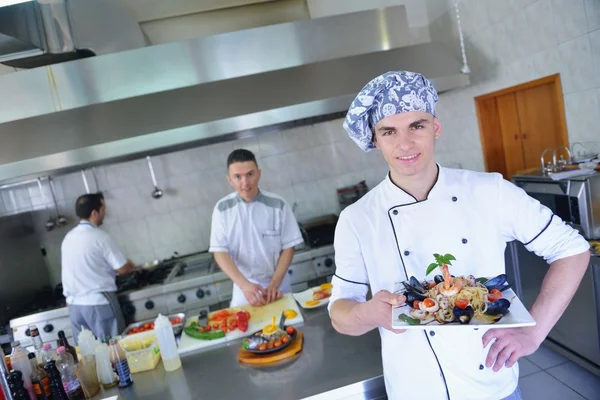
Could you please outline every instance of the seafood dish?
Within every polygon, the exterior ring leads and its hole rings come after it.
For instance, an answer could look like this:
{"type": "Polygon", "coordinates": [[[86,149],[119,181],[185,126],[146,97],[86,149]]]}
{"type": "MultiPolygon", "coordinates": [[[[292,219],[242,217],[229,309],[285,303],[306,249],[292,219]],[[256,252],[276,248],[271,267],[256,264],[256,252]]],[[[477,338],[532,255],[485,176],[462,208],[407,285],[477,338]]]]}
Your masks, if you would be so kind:
{"type": "Polygon", "coordinates": [[[454,323],[461,324],[469,324],[473,319],[480,323],[491,324],[496,323],[509,313],[511,305],[511,299],[503,297],[503,293],[509,289],[506,273],[492,278],[477,278],[472,275],[456,277],[450,274],[449,265],[456,259],[450,254],[443,255],[434,254],[436,262],[429,265],[426,275],[439,268],[443,274],[436,275],[432,281],[428,280],[420,281],[412,275],[407,282],[403,282],[404,290],[399,293],[405,296],[409,314],[403,313],[398,315],[398,319],[410,325],[422,325],[436,322],[441,325],[454,323]]]}
{"type": "Polygon", "coordinates": [[[258,354],[266,354],[275,352],[284,349],[292,342],[296,335],[296,331],[294,327],[285,325],[286,316],[283,313],[279,325],[275,323],[276,319],[274,315],[272,323],[267,325],[260,331],[256,332],[242,341],[242,348],[250,352],[258,354]]]}
{"type": "Polygon", "coordinates": [[[310,308],[315,308],[324,305],[328,304],[330,296],[331,298],[332,293],[331,293],[333,286],[331,283],[324,283],[317,287],[311,288],[299,293],[294,293],[293,295],[297,302],[305,309],[310,308]]]}

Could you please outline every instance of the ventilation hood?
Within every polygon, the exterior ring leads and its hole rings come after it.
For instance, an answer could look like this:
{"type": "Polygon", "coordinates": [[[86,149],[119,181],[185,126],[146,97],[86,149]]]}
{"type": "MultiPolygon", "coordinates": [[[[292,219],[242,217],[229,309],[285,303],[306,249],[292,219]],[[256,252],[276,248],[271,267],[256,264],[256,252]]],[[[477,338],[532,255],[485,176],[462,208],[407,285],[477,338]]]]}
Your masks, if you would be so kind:
{"type": "Polygon", "coordinates": [[[17,68],[32,68],[136,48],[145,46],[145,40],[139,25],[126,10],[110,0],[8,0],[13,4],[0,7],[0,63],[17,68]]]}
{"type": "Polygon", "coordinates": [[[421,72],[432,80],[439,93],[469,84],[468,75],[462,74],[458,50],[414,38],[407,22],[405,8],[398,6],[388,8],[270,26],[136,49],[47,66],[0,76],[0,93],[11,93],[0,98],[0,182],[65,171],[251,135],[261,131],[342,116],[357,92],[373,77],[390,70],[404,69],[421,72]]]}

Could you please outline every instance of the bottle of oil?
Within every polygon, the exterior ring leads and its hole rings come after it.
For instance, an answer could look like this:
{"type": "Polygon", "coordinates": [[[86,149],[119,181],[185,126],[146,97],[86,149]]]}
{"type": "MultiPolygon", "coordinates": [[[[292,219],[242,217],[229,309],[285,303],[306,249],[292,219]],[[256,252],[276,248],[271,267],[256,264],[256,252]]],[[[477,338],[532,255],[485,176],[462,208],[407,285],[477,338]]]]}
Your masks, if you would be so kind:
{"type": "Polygon", "coordinates": [[[31,364],[32,370],[31,378],[34,390],[36,394],[38,400],[47,400],[51,397],[50,388],[50,381],[48,377],[46,372],[38,366],[36,355],[33,353],[29,353],[28,356],[30,360],[31,364]]]}

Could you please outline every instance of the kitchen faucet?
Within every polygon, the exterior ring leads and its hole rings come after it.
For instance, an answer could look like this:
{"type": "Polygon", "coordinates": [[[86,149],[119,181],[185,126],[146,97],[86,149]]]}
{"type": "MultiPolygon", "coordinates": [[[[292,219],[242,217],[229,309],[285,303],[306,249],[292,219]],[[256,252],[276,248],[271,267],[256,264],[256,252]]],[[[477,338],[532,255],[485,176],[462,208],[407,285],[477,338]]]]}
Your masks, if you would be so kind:
{"type": "Polygon", "coordinates": [[[560,170],[564,169],[565,166],[570,162],[571,162],[571,152],[568,147],[564,146],[559,146],[554,150],[553,155],[553,163],[555,167],[556,168],[560,170]],[[557,153],[560,149],[564,149],[567,151],[568,155],[568,159],[566,160],[565,161],[561,154],[561,158],[557,163],[557,159],[556,157],[557,153]]]}
{"type": "Polygon", "coordinates": [[[553,150],[549,148],[547,148],[542,152],[541,159],[541,170],[544,175],[548,172],[553,172],[556,166],[555,164],[548,163],[547,167],[545,161],[545,156],[546,152],[551,151],[553,150]]]}

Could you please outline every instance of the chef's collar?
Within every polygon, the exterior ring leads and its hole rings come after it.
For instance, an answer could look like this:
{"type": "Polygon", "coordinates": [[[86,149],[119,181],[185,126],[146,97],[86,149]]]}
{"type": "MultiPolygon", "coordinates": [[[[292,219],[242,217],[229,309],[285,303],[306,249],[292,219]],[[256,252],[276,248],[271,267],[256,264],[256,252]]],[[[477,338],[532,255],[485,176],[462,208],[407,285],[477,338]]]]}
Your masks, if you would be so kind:
{"type": "Polygon", "coordinates": [[[90,222],[85,220],[81,220],[79,223],[79,226],[89,226],[94,228],[98,227],[96,225],[90,222]]]}
{"type": "Polygon", "coordinates": [[[259,188],[257,195],[249,202],[245,201],[243,198],[242,199],[238,193],[236,193],[236,198],[237,196],[238,201],[244,204],[249,204],[254,203],[260,199],[263,195],[260,189],[259,188]]]}
{"type": "Polygon", "coordinates": [[[412,195],[394,183],[391,179],[389,171],[387,175],[386,174],[385,185],[390,196],[390,200],[396,204],[393,205],[405,205],[422,202],[438,196],[443,191],[442,188],[444,180],[444,172],[442,167],[436,163],[437,169],[437,175],[433,185],[430,189],[425,199],[423,200],[418,200],[412,195]]]}

